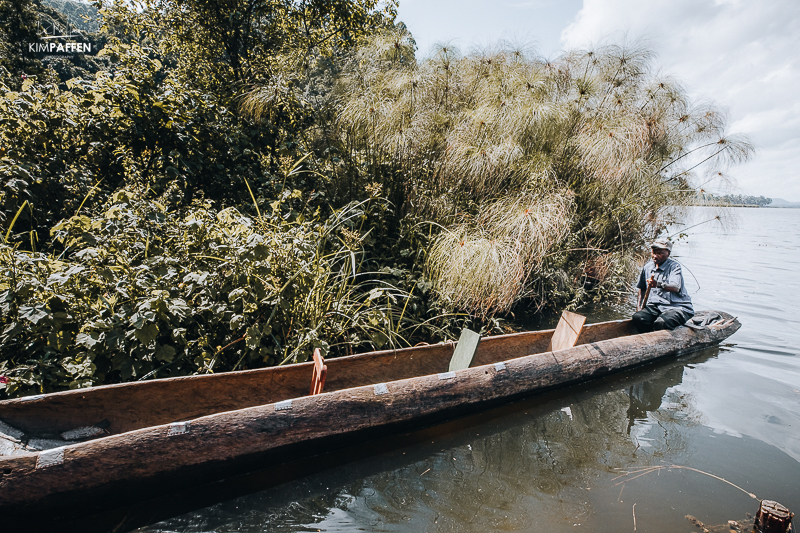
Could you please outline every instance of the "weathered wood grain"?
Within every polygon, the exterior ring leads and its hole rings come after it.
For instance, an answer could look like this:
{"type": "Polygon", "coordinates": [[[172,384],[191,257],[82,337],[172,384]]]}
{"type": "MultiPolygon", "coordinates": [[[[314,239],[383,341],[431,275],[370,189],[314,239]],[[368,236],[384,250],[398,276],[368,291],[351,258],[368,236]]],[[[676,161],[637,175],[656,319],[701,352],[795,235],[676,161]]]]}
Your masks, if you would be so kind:
{"type": "MultiPolygon", "coordinates": [[[[479,406],[600,376],[659,358],[682,354],[716,344],[739,329],[739,322],[726,314],[727,322],[698,331],[686,328],[596,341],[564,350],[519,356],[448,373],[449,346],[433,346],[423,350],[360,355],[371,362],[382,361],[387,370],[381,374],[373,368],[359,370],[356,357],[329,361],[328,386],[334,378],[336,362],[341,372],[353,372],[355,381],[404,375],[398,379],[385,379],[315,395],[288,399],[273,388],[287,383],[292,392],[291,379],[276,372],[257,371],[246,374],[247,382],[256,375],[266,383],[254,382],[257,387],[272,389],[272,393],[258,392],[264,397],[282,398],[277,401],[196,417],[186,423],[163,423],[57,449],[0,458],[0,509],[10,512],[29,502],[57,502],[57,497],[98,489],[128,480],[140,482],[171,472],[183,471],[201,465],[211,465],[344,434],[447,415],[467,405],[479,406]],[[411,377],[392,364],[399,359],[425,374],[411,377]]],[[[547,336],[504,336],[511,347],[531,346],[547,336]]],[[[307,391],[311,365],[293,365],[304,374],[302,395],[307,391]]],[[[501,354],[499,343],[490,338],[480,345],[501,354]]],[[[113,420],[97,405],[93,414],[113,420]]],[[[58,403],[45,406],[48,413],[57,409],[58,403]]],[[[225,380],[204,380],[217,386],[225,380]]],[[[47,399],[33,400],[31,407],[47,399]]],[[[111,401],[104,391],[103,401],[111,401]]],[[[290,375],[298,370],[287,367],[290,375]]],[[[170,382],[185,384],[181,379],[170,382]]]]}
{"type": "Polygon", "coordinates": [[[584,316],[564,310],[562,314],[548,347],[549,351],[557,351],[575,346],[586,320],[584,316]]]}
{"type": "MultiPolygon", "coordinates": [[[[307,394],[313,362],[213,375],[181,377],[103,386],[26,398],[0,401],[0,419],[31,434],[56,435],[79,427],[92,426],[104,420],[112,422],[106,430],[112,435],[152,426],[299,397],[307,394]]],[[[375,352],[327,360],[325,391],[335,391],[382,381],[393,381],[410,377],[447,371],[456,344],[444,344],[375,352]]],[[[471,366],[479,366],[503,360],[546,351],[554,329],[483,338],[471,366]]],[[[585,326],[579,342],[591,342],[635,333],[629,321],[614,321],[585,326]]]]}
{"type": "Polygon", "coordinates": [[[759,533],[789,533],[793,530],[792,521],[794,514],[787,508],[778,502],[770,500],[761,500],[759,509],[756,515],[755,524],[755,530],[759,533]]]}

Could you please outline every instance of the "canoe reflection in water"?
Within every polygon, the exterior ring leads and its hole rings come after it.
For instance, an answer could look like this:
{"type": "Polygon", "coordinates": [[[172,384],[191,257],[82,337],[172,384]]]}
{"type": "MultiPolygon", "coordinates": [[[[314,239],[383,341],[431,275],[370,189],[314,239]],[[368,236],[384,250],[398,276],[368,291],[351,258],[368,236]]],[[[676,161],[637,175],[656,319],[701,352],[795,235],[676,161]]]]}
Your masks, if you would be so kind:
{"type": "MultiPolygon", "coordinates": [[[[647,418],[647,412],[658,411],[667,391],[680,384],[686,364],[698,365],[718,354],[719,348],[711,348],[673,361],[657,363],[614,377],[525,400],[432,428],[383,440],[330,456],[322,472],[182,515],[141,529],[147,533],[183,531],[225,531],[235,526],[247,531],[365,530],[370,531],[493,531],[502,526],[518,531],[561,530],[566,522],[542,522],[546,518],[553,519],[553,506],[561,510],[556,514],[583,525],[598,520],[593,530],[602,532],[605,519],[596,517],[587,501],[601,495],[599,484],[608,486],[608,498],[616,500],[619,490],[611,480],[637,450],[637,442],[629,436],[633,421],[647,418]]],[[[666,436],[676,453],[687,447],[679,430],[666,436]]],[[[268,486],[268,476],[260,480],[268,486]]]]}
{"type": "Polygon", "coordinates": [[[631,429],[638,420],[646,419],[649,412],[657,411],[661,406],[664,395],[669,388],[681,382],[683,375],[683,365],[666,368],[656,377],[630,385],[625,391],[629,398],[630,404],[627,413],[628,419],[627,434],[630,435],[631,429]]]}

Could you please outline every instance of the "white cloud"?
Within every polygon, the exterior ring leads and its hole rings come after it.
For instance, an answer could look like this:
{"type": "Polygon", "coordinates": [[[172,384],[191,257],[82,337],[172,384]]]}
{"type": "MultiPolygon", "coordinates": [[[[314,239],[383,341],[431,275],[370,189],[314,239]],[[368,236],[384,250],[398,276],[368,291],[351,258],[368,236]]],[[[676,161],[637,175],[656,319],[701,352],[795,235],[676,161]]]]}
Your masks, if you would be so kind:
{"type": "Polygon", "coordinates": [[[800,202],[800,78],[800,3],[796,0],[773,0],[766,2],[726,0],[584,0],[583,7],[560,37],[565,48],[583,47],[602,40],[621,41],[625,35],[629,37],[643,36],[657,53],[664,71],[681,79],[693,97],[712,100],[730,111],[732,133],[747,133],[760,150],[754,161],[732,170],[743,193],[779,197],[800,202]]]}
{"type": "Polygon", "coordinates": [[[425,57],[436,42],[448,42],[461,48],[463,52],[469,52],[473,46],[494,45],[503,40],[535,45],[544,55],[550,55],[557,51],[559,44],[559,35],[564,26],[570,22],[581,5],[581,0],[401,0],[399,7],[399,20],[405,22],[419,45],[418,57],[425,57]]]}

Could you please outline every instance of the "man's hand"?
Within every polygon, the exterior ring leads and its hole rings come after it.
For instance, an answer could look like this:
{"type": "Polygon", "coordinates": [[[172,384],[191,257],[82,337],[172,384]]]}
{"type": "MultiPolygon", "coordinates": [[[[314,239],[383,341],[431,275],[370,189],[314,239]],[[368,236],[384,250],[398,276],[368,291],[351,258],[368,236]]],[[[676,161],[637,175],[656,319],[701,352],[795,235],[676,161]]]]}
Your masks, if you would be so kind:
{"type": "Polygon", "coordinates": [[[659,286],[658,282],[652,277],[647,280],[648,287],[653,288],[659,288],[664,291],[673,293],[677,293],[680,291],[680,287],[678,286],[667,284],[662,284],[659,286]]]}

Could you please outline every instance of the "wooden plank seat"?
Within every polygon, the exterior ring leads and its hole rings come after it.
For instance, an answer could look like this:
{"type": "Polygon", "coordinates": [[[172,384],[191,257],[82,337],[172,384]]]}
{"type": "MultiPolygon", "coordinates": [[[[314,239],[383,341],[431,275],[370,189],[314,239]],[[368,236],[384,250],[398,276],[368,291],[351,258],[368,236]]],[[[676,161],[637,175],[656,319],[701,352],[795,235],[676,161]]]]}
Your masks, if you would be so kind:
{"type": "Polygon", "coordinates": [[[576,345],[576,342],[582,331],[587,317],[564,310],[550,342],[549,351],[556,351],[571,348],[576,345]]]}
{"type": "Polygon", "coordinates": [[[477,351],[481,339],[481,335],[464,327],[461,333],[456,348],[450,361],[449,368],[449,372],[469,368],[477,351]]]}

